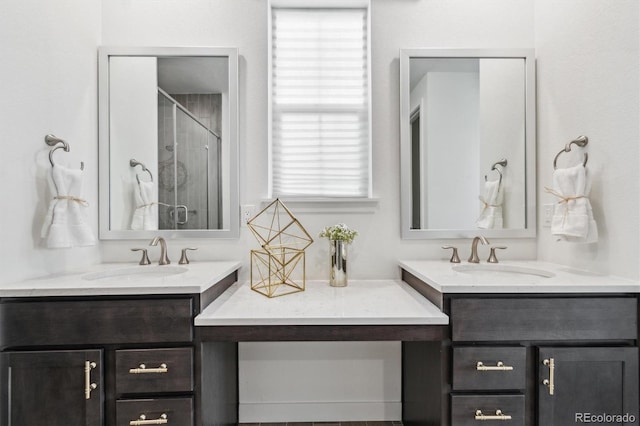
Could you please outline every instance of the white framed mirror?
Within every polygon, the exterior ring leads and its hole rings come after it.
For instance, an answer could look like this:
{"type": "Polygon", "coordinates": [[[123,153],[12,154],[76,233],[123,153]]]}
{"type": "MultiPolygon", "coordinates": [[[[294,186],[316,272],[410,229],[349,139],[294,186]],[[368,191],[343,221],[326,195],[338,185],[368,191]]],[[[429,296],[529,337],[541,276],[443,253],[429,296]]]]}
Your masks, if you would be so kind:
{"type": "Polygon", "coordinates": [[[535,60],[533,49],[400,49],[401,200],[401,234],[403,239],[468,238],[481,234],[490,237],[523,238],[536,236],[535,179],[536,174],[535,147],[535,60]]]}
{"type": "Polygon", "coordinates": [[[159,235],[168,238],[235,238],[239,237],[238,130],[238,54],[236,48],[195,47],[106,47],[99,48],[99,221],[100,239],[147,239],[159,235]]]}

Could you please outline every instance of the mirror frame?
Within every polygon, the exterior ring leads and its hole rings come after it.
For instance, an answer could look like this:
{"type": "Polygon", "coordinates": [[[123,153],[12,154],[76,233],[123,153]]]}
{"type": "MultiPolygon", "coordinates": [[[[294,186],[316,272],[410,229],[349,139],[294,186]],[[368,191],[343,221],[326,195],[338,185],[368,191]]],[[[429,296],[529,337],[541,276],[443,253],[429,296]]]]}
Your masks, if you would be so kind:
{"type": "Polygon", "coordinates": [[[99,50],[98,70],[99,98],[99,238],[103,240],[127,239],[150,239],[156,236],[161,236],[167,239],[188,238],[238,238],[240,233],[239,202],[239,149],[238,126],[238,49],[226,47],[129,47],[101,46],[99,50]],[[110,201],[109,178],[110,169],[109,100],[109,60],[110,56],[196,57],[223,56],[228,58],[229,74],[229,131],[230,185],[229,229],[173,230],[110,230],[110,201]]]}
{"type": "Polygon", "coordinates": [[[535,54],[534,49],[456,49],[414,48],[400,50],[400,161],[401,235],[402,239],[440,239],[471,238],[480,234],[487,237],[508,238],[534,238],[536,234],[536,153],[535,54]],[[410,99],[410,58],[520,58],[525,60],[525,162],[526,166],[525,181],[525,194],[526,206],[525,228],[507,229],[411,229],[411,191],[406,189],[411,187],[410,99]]]}

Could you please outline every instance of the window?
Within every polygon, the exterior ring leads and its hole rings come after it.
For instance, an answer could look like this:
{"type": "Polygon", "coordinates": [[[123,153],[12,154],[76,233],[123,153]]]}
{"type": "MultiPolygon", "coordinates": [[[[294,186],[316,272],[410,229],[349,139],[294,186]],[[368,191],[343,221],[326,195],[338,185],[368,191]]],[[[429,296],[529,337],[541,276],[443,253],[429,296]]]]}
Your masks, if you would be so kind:
{"type": "Polygon", "coordinates": [[[276,7],[272,4],[271,15],[270,178],[271,197],[316,198],[342,197],[361,198],[371,197],[370,89],[369,79],[368,8],[317,8],[276,7]]]}

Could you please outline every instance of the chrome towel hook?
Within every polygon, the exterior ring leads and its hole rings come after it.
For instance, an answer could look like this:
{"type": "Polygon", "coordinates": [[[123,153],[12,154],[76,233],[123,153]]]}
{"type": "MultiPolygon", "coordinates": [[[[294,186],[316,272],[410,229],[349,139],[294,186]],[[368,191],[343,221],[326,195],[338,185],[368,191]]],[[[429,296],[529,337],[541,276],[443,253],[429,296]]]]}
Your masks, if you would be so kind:
{"type": "MultiPolygon", "coordinates": [[[[133,158],[131,158],[129,162],[130,167],[134,168],[137,166],[141,166],[142,171],[146,171],[149,174],[151,182],[153,182],[153,176],[151,171],[141,162],[133,158]]],[[[136,173],[136,179],[140,182],[138,175],[136,173]]]]}
{"type": "MultiPolygon", "coordinates": [[[[588,136],[581,135],[575,139],[565,145],[565,148],[559,152],[555,157],[553,161],[553,166],[554,170],[557,169],[557,160],[559,156],[563,153],[571,151],[571,145],[575,144],[580,147],[585,147],[588,143],[588,136]]],[[[588,159],[588,153],[585,152],[584,156],[583,167],[586,166],[588,159]]]]}
{"type": "MultiPolygon", "coordinates": [[[[495,170],[499,175],[499,182],[501,183],[503,176],[502,172],[499,168],[495,167],[499,165],[503,167],[503,168],[507,166],[508,162],[506,158],[502,158],[493,164],[490,170],[493,171],[495,170]]],[[[487,175],[485,175],[485,181],[487,181],[487,175]]]]}
{"type": "MultiPolygon", "coordinates": [[[[59,138],[52,134],[45,135],[45,143],[49,146],[55,147],[49,151],[49,160],[52,167],[56,165],[53,160],[53,153],[58,149],[62,148],[65,152],[69,152],[70,150],[69,144],[65,141],[63,139],[59,138]]],[[[80,169],[83,170],[84,168],[84,162],[80,162],[80,169]]]]}

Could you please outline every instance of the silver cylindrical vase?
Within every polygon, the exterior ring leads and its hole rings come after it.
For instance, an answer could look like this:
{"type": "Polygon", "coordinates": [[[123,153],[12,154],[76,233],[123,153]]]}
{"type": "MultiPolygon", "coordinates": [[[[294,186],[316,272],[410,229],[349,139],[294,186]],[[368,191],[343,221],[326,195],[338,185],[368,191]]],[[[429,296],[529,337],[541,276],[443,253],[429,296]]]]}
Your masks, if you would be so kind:
{"type": "Polygon", "coordinates": [[[330,246],[331,263],[330,280],[330,285],[336,287],[342,287],[347,286],[348,279],[347,272],[347,243],[342,240],[329,240],[330,246]]]}

